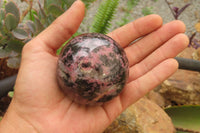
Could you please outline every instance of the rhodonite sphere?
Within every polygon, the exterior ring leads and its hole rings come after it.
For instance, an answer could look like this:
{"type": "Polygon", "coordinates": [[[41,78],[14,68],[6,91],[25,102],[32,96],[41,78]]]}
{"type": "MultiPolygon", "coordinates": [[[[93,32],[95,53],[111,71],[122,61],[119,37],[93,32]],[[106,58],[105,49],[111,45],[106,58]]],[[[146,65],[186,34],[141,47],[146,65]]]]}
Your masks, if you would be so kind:
{"type": "Polygon", "coordinates": [[[58,83],[61,89],[69,98],[75,102],[80,104],[91,105],[99,105],[114,98],[122,91],[126,83],[128,78],[129,68],[128,60],[124,51],[118,43],[111,38],[103,34],[95,33],[87,33],[78,36],[68,42],[59,55],[57,73],[58,83]]]}

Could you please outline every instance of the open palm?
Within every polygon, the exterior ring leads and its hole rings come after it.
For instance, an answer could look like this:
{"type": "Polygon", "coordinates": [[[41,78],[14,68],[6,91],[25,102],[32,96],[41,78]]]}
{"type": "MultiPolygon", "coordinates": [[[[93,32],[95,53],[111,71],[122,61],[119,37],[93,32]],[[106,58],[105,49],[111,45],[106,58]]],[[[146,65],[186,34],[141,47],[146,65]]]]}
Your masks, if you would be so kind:
{"type": "MultiPolygon", "coordinates": [[[[20,133],[27,132],[28,130],[32,130],[32,132],[45,133],[97,133],[103,132],[108,125],[124,110],[130,105],[132,104],[171,75],[177,70],[178,64],[173,58],[187,46],[188,42],[188,38],[183,34],[185,27],[183,23],[179,21],[174,21],[164,25],[162,25],[162,19],[157,15],[152,15],[141,18],[122,27],[108,34],[111,37],[119,43],[124,48],[128,58],[130,66],[129,80],[122,93],[117,97],[101,106],[86,106],[77,104],[68,99],[60,90],[57,84],[56,76],[57,58],[56,51],[78,28],[84,16],[84,4],[80,1],[76,1],[70,9],[61,16],[51,25],[44,31],[23,47],[22,61],[15,87],[15,94],[7,113],[2,121],[1,128],[6,121],[10,121],[11,125],[18,127],[20,133]],[[130,45],[129,44],[140,37],[141,39],[130,45]],[[11,120],[15,118],[18,119],[15,123],[11,120]]],[[[10,131],[17,133],[17,129],[11,127],[10,131]]]]}

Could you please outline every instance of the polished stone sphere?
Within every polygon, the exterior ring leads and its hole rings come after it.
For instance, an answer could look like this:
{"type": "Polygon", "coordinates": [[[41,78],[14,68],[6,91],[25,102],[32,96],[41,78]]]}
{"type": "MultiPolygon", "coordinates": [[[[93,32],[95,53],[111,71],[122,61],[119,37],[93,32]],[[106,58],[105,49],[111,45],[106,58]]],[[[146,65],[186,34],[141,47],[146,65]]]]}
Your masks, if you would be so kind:
{"type": "Polygon", "coordinates": [[[76,37],[69,41],[66,45],[62,50],[59,56],[58,63],[57,73],[58,83],[61,89],[69,98],[75,102],[80,104],[91,105],[99,105],[116,97],[123,89],[126,83],[128,78],[129,68],[128,60],[124,51],[119,44],[109,37],[103,34],[95,33],[86,33],[88,34],[83,34],[76,37]]]}

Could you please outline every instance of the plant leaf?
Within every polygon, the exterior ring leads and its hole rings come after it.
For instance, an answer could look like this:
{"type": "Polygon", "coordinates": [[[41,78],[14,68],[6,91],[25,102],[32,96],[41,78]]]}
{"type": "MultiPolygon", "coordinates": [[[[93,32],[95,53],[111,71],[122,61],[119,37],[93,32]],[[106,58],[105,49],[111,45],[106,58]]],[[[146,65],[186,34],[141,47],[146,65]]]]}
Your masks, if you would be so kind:
{"type": "Polygon", "coordinates": [[[28,28],[28,30],[29,28],[31,32],[34,33],[36,32],[36,26],[34,22],[29,20],[25,22],[27,23],[26,24],[28,28]]]}
{"type": "Polygon", "coordinates": [[[35,15],[34,14],[35,21],[34,22],[36,25],[37,33],[41,32],[44,28],[44,27],[37,16],[35,15]]]}
{"type": "MultiPolygon", "coordinates": [[[[97,0],[82,0],[84,3],[86,7],[87,9],[91,3],[97,0]]],[[[74,2],[75,0],[72,1],[74,2]]],[[[72,4],[72,3],[71,2],[71,4],[72,4]]]]}
{"type": "Polygon", "coordinates": [[[40,19],[45,19],[47,15],[46,14],[44,10],[44,9],[40,3],[39,1],[38,6],[39,4],[39,10],[38,15],[40,19]]]}
{"type": "Polygon", "coordinates": [[[44,0],[44,8],[47,9],[48,9],[51,4],[53,4],[58,5],[58,6],[62,4],[61,0],[44,0]]]}
{"type": "Polygon", "coordinates": [[[18,22],[16,18],[13,14],[9,13],[6,15],[5,21],[5,25],[8,31],[9,30],[10,31],[16,28],[18,24],[18,22]]]}
{"type": "Polygon", "coordinates": [[[14,94],[14,91],[9,91],[8,94],[9,97],[12,98],[13,98],[14,94]]]}
{"type": "Polygon", "coordinates": [[[46,0],[38,0],[38,4],[43,8],[44,8],[44,1],[46,0]]]}
{"type": "Polygon", "coordinates": [[[47,27],[57,18],[51,14],[50,13],[47,17],[45,26],[47,27]]]}
{"type": "Polygon", "coordinates": [[[0,9],[0,30],[3,26],[3,21],[5,17],[5,11],[2,9],[0,9]]]}
{"type": "Polygon", "coordinates": [[[8,13],[12,13],[16,18],[18,23],[20,19],[19,7],[18,9],[17,5],[12,1],[8,2],[5,6],[6,14],[8,13]]]}
{"type": "Polygon", "coordinates": [[[200,106],[194,106],[190,105],[192,106],[178,106],[172,107],[165,109],[166,112],[171,118],[175,127],[177,128],[181,128],[195,131],[200,131],[200,106]]]}
{"type": "Polygon", "coordinates": [[[27,15],[23,18],[23,22],[26,22],[28,20],[34,21],[34,15],[38,15],[38,11],[36,9],[32,8],[31,10],[27,12],[28,11],[23,11],[28,13],[23,13],[27,15]]]}
{"type": "Polygon", "coordinates": [[[17,28],[12,31],[14,37],[18,39],[23,40],[28,38],[28,34],[24,29],[20,28],[17,28]]]}
{"type": "Polygon", "coordinates": [[[127,5],[127,11],[131,11],[137,4],[138,6],[138,4],[140,0],[128,0],[127,5]]]}
{"type": "MultiPolygon", "coordinates": [[[[66,5],[68,9],[75,1],[76,0],[74,0],[62,0],[62,6],[66,5]]],[[[83,0],[81,1],[85,3],[84,4],[86,3],[84,2],[86,0],[83,0]]]]}
{"type": "Polygon", "coordinates": [[[153,14],[152,9],[152,7],[146,7],[142,9],[142,14],[145,16],[152,14],[153,14]]]}
{"type": "Polygon", "coordinates": [[[178,9],[177,15],[179,16],[185,9],[191,5],[189,2],[188,4],[187,4],[179,10],[178,9]]]}
{"type": "Polygon", "coordinates": [[[5,58],[9,56],[10,55],[10,51],[8,51],[4,49],[0,49],[0,58],[5,58]]]}
{"type": "Polygon", "coordinates": [[[63,3],[61,4],[63,9],[66,10],[70,7],[75,0],[69,0],[71,1],[67,0],[62,0],[61,2],[63,3]]]}
{"type": "Polygon", "coordinates": [[[64,10],[60,7],[54,4],[51,4],[48,8],[48,13],[51,13],[54,17],[58,17],[59,16],[63,13],[64,13],[64,10]]]}
{"type": "Polygon", "coordinates": [[[22,41],[18,40],[9,40],[7,43],[7,45],[6,50],[9,51],[14,51],[18,53],[21,53],[22,49],[24,45],[24,43],[22,41]]]}
{"type": "Polygon", "coordinates": [[[2,9],[0,9],[0,21],[4,20],[5,16],[5,11],[2,9]]]}
{"type": "Polygon", "coordinates": [[[7,40],[5,36],[1,36],[0,43],[0,47],[4,47],[7,42],[7,40]]]}
{"type": "Polygon", "coordinates": [[[13,57],[8,59],[7,60],[7,66],[10,68],[19,68],[21,59],[18,57],[13,57]]]}
{"type": "Polygon", "coordinates": [[[106,34],[108,31],[108,29],[110,26],[111,25],[110,22],[112,19],[117,7],[119,3],[119,0],[104,0],[106,1],[102,1],[94,18],[93,24],[92,25],[90,31],[91,32],[106,34]]]}

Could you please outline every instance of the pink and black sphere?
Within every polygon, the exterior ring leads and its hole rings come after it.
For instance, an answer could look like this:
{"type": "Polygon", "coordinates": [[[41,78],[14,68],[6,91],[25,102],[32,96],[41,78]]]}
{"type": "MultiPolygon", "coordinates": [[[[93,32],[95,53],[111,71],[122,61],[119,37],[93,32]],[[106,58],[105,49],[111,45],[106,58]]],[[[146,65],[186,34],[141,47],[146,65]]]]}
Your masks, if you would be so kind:
{"type": "Polygon", "coordinates": [[[99,105],[110,100],[119,95],[119,94],[123,89],[127,81],[129,72],[129,67],[128,60],[124,51],[119,44],[109,37],[105,35],[97,33],[86,33],[88,34],[83,34],[76,37],[67,43],[65,47],[62,50],[59,57],[58,64],[57,73],[58,83],[61,89],[69,98],[75,102],[80,104],[91,105],[99,105]]]}

